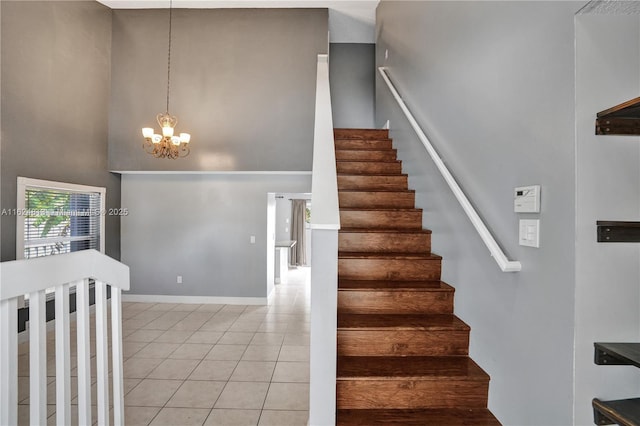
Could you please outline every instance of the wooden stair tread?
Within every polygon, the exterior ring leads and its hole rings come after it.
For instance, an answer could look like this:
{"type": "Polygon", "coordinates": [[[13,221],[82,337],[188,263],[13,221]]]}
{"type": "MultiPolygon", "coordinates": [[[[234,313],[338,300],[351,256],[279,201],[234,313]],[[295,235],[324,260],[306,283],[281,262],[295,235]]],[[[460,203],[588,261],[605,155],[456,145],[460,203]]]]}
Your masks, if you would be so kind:
{"type": "Polygon", "coordinates": [[[369,174],[355,173],[337,173],[338,178],[339,177],[356,177],[360,178],[371,177],[396,177],[400,176],[405,177],[409,176],[407,174],[387,173],[373,173],[369,174]]]}
{"type": "Polygon", "coordinates": [[[442,281],[401,281],[379,280],[362,280],[338,279],[338,289],[341,291],[382,291],[434,291],[455,292],[454,288],[442,281]]]}
{"type": "Polygon", "coordinates": [[[632,365],[640,368],[640,343],[615,343],[595,342],[595,363],[599,365],[632,365]]]}
{"type": "Polygon", "coordinates": [[[405,357],[383,356],[337,356],[337,381],[357,379],[361,380],[365,379],[372,380],[395,380],[399,379],[424,380],[456,379],[485,381],[489,381],[489,376],[470,358],[466,356],[415,356],[405,357]]]}
{"type": "Polygon", "coordinates": [[[382,160],[377,160],[364,159],[360,160],[336,160],[336,163],[389,163],[394,164],[401,163],[401,161],[399,160],[388,160],[390,159],[382,160]]]}
{"type": "Polygon", "coordinates": [[[442,260],[441,256],[431,253],[390,253],[368,252],[338,252],[338,259],[386,259],[384,260],[401,259],[405,260],[408,259],[437,260],[442,260]]]}
{"type": "MultiPolygon", "coordinates": [[[[382,207],[342,207],[338,209],[341,211],[370,212],[374,212],[378,211],[389,212],[422,212],[422,209],[410,208],[402,208],[388,207],[390,208],[382,207]]],[[[363,192],[369,192],[368,190],[363,192]]]]}
{"type": "Polygon", "coordinates": [[[391,329],[396,330],[419,330],[423,331],[430,330],[458,330],[467,331],[471,328],[456,316],[451,314],[364,314],[338,313],[338,330],[387,330],[391,329]]]}
{"type": "Polygon", "coordinates": [[[430,234],[433,232],[429,229],[406,229],[384,228],[342,228],[338,231],[341,233],[385,233],[408,234],[430,234]]]}
{"type": "Polygon", "coordinates": [[[351,189],[342,189],[338,192],[343,193],[373,193],[371,194],[380,193],[405,193],[414,194],[416,190],[406,189],[392,189],[382,188],[380,189],[367,189],[363,190],[351,189]]]}
{"type": "Polygon", "coordinates": [[[499,426],[499,422],[488,409],[478,408],[469,409],[461,408],[433,408],[431,409],[338,409],[337,414],[337,425],[342,426],[404,425],[411,426],[499,426]]]}
{"type": "Polygon", "coordinates": [[[615,423],[622,426],[636,426],[640,424],[640,398],[636,398],[620,400],[604,401],[595,398],[592,402],[596,424],[610,424],[615,423]]]}

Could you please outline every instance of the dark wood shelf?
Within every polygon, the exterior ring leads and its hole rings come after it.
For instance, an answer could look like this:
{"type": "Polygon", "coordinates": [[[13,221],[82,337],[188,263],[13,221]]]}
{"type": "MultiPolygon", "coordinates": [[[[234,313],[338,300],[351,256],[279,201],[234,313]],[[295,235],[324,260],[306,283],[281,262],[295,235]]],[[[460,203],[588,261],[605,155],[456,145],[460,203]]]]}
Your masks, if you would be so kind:
{"type": "Polygon", "coordinates": [[[592,402],[594,413],[594,423],[597,425],[602,425],[617,424],[623,426],[640,426],[640,398],[629,399],[609,401],[604,401],[594,398],[592,402]]]}
{"type": "Polygon", "coordinates": [[[598,365],[632,365],[640,368],[640,343],[610,343],[594,342],[595,350],[594,362],[598,365]]]}
{"type": "Polygon", "coordinates": [[[598,113],[595,126],[595,131],[596,135],[640,135],[640,97],[638,97],[598,113]]]}
{"type": "Polygon", "coordinates": [[[640,222],[630,221],[597,221],[597,241],[606,243],[615,242],[640,242],[640,222]]]}

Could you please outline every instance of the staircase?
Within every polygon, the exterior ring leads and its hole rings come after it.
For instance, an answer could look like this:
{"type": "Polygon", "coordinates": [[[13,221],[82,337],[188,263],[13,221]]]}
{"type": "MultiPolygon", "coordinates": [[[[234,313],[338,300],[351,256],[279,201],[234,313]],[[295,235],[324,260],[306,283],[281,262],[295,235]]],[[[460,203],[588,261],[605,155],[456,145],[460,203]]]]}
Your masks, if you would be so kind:
{"type": "Polygon", "coordinates": [[[453,314],[454,289],[440,280],[441,257],[431,252],[431,231],[422,228],[422,209],[415,209],[415,193],[410,190],[386,130],[335,129],[335,137],[341,229],[339,233],[337,367],[337,425],[496,425],[500,424],[487,408],[489,376],[467,356],[470,327],[453,314]]]}

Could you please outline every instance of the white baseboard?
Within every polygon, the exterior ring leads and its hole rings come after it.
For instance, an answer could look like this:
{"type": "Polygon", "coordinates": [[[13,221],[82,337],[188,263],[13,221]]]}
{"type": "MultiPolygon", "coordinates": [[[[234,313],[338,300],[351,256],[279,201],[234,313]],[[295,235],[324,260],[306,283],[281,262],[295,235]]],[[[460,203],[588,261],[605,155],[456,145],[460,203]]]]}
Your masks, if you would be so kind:
{"type": "Polygon", "coordinates": [[[122,294],[122,302],[128,302],[151,303],[172,303],[195,304],[217,304],[240,305],[267,305],[268,299],[267,297],[226,297],[204,296],[185,296],[163,295],[149,295],[127,294],[122,294]]]}

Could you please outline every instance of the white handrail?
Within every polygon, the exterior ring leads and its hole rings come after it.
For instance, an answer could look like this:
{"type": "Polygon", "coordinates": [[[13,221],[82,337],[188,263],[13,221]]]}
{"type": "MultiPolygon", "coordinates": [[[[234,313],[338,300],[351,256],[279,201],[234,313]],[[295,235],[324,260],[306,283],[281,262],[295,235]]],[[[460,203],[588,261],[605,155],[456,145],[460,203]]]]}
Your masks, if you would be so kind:
{"type": "Polygon", "coordinates": [[[308,425],[313,426],[325,426],[335,424],[336,406],[337,281],[338,257],[338,233],[340,226],[335,149],[329,79],[328,54],[318,54],[312,180],[312,197],[313,213],[311,218],[312,238],[311,262],[313,266],[311,273],[311,332],[309,410],[308,425]]]}
{"type": "Polygon", "coordinates": [[[114,419],[114,425],[124,425],[121,291],[130,289],[128,267],[95,250],[87,250],[78,252],[0,263],[0,374],[0,424],[17,424],[18,351],[17,340],[17,299],[29,293],[30,415],[30,424],[42,424],[47,422],[46,396],[47,358],[45,300],[46,289],[55,287],[55,324],[56,400],[56,423],[64,426],[71,422],[71,366],[70,362],[71,344],[70,337],[69,288],[76,286],[78,417],[80,425],[91,424],[91,359],[89,301],[89,278],[95,279],[97,367],[97,407],[99,424],[109,424],[109,384],[111,380],[109,373],[107,309],[107,284],[111,287],[111,354],[114,419]]]}
{"type": "Polygon", "coordinates": [[[383,79],[386,83],[398,104],[404,113],[416,134],[421,141],[460,204],[500,268],[504,272],[517,272],[521,270],[521,263],[518,261],[513,261],[509,260],[483,222],[454,178],[447,168],[435,149],[420,127],[412,114],[406,105],[388,76],[388,72],[386,67],[379,67],[378,69],[383,79]]]}
{"type": "Polygon", "coordinates": [[[311,218],[311,229],[339,229],[340,224],[335,153],[329,77],[328,55],[319,53],[317,66],[316,101],[315,113],[312,184],[312,196],[313,214],[311,218]]]}
{"type": "Polygon", "coordinates": [[[64,283],[75,282],[86,278],[90,278],[107,283],[122,290],[129,290],[130,286],[129,277],[129,267],[95,250],[91,249],[58,255],[47,256],[31,259],[24,259],[0,263],[0,300],[4,300],[30,293],[40,291],[64,283]]]}

